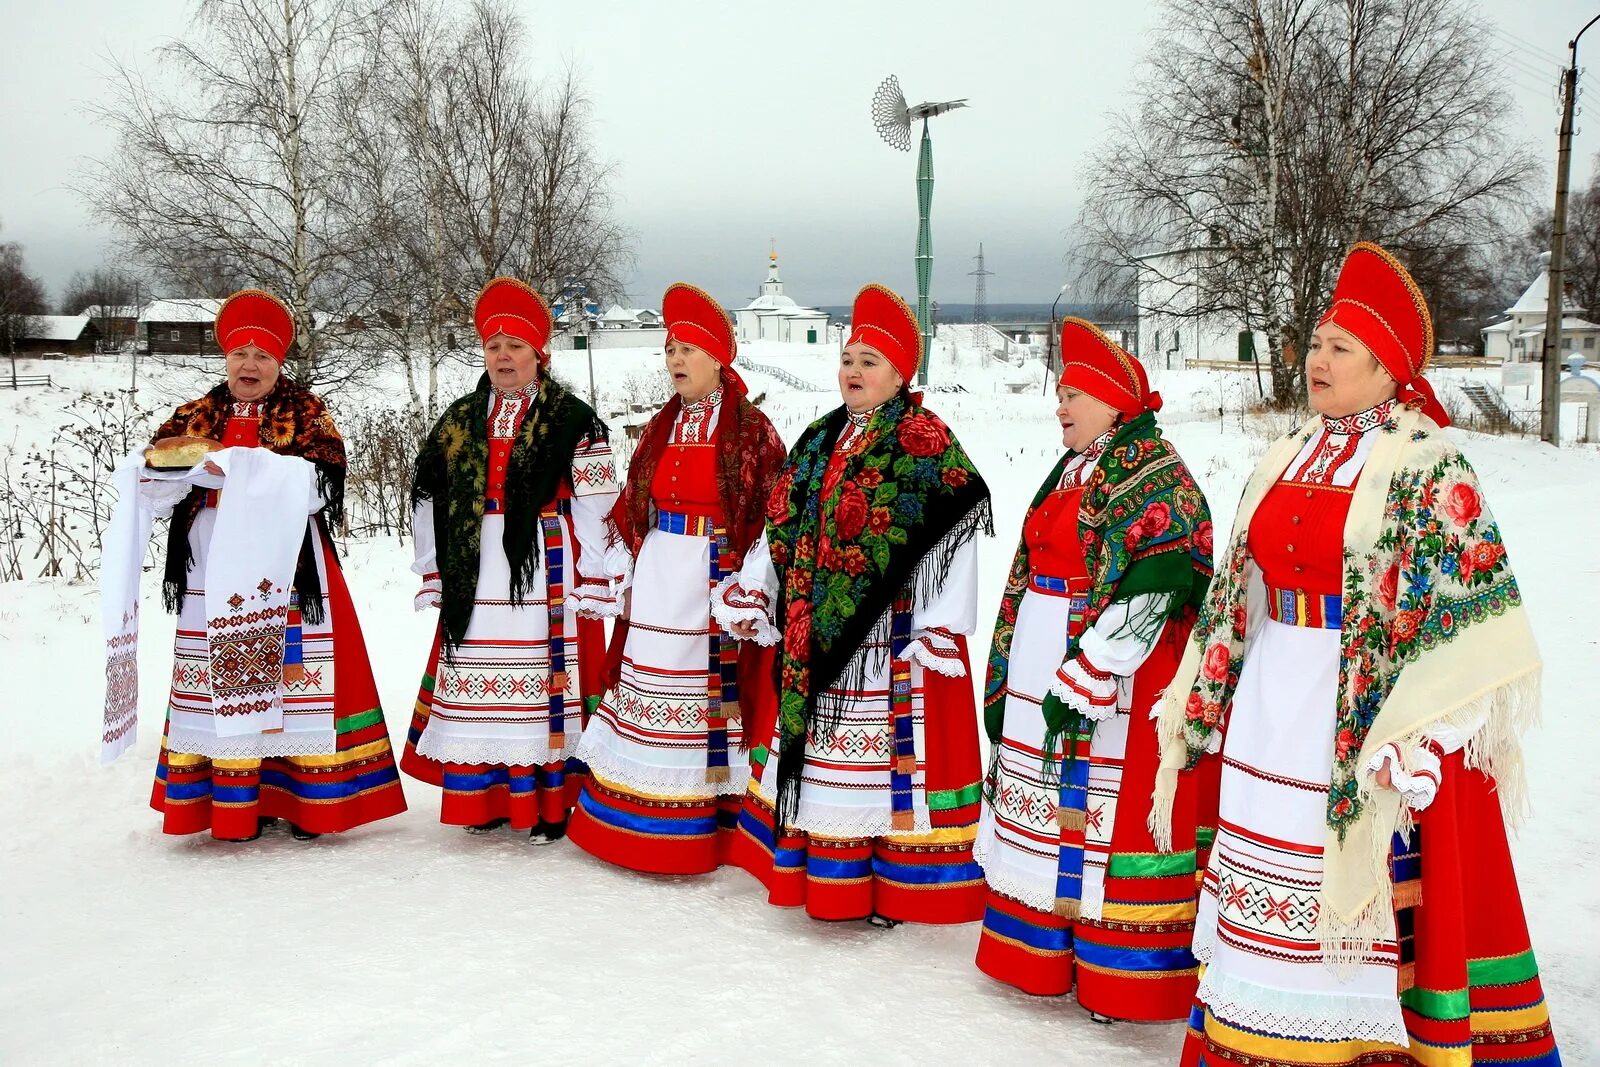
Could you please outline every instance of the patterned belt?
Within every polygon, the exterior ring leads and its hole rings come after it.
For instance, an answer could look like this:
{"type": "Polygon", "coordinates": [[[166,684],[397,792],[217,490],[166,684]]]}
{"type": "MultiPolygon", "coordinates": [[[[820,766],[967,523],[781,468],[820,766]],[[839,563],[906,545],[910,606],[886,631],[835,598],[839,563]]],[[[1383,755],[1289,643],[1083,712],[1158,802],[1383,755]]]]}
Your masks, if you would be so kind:
{"type": "Polygon", "coordinates": [[[1342,625],[1342,598],[1338,595],[1310,594],[1297,590],[1267,588],[1269,618],[1287,625],[1338,630],[1342,625]]]}
{"type": "Polygon", "coordinates": [[[222,493],[221,489],[208,488],[204,491],[203,504],[204,508],[216,509],[219,505],[222,493]]]}
{"type": "Polygon", "coordinates": [[[656,529],[663,532],[692,536],[709,537],[715,534],[720,520],[713,516],[663,511],[657,511],[656,529]]]}
{"type": "Polygon", "coordinates": [[[1087,593],[1073,594],[1074,583],[1082,588],[1088,584],[1086,579],[1074,580],[1048,576],[1035,573],[1029,575],[1029,586],[1032,590],[1047,594],[1067,597],[1074,602],[1073,606],[1075,610],[1080,610],[1087,605],[1087,593]]]}
{"type": "Polygon", "coordinates": [[[486,496],[484,503],[484,514],[491,514],[502,513],[504,509],[504,502],[502,498],[486,496]]]}

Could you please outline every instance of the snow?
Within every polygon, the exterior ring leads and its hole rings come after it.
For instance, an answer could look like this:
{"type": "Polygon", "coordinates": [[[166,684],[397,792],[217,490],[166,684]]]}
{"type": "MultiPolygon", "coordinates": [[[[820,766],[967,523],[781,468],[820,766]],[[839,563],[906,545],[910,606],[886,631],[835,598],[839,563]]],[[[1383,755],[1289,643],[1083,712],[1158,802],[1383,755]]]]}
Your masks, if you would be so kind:
{"type": "Polygon", "coordinates": [[[25,339],[66,342],[77,341],[90,321],[85,315],[29,315],[25,322],[25,339]]]}
{"type": "Polygon", "coordinates": [[[212,298],[168,298],[154,300],[145,306],[139,316],[140,323],[212,323],[223,301],[212,298]]]}
{"type": "MultiPolygon", "coordinates": [[[[159,611],[158,573],[147,574],[140,743],[114,766],[98,768],[102,652],[95,586],[43,579],[0,586],[0,662],[11,690],[0,709],[0,809],[8,814],[0,848],[6,891],[0,897],[0,1062],[158,1062],[180,1045],[216,1063],[413,1063],[535,1056],[548,1047],[595,1062],[766,1063],[1095,1062],[1099,1067],[1176,1062],[1180,1024],[1096,1026],[1071,1000],[1035,999],[988,980],[972,966],[978,929],[820,923],[768,906],[757,884],[736,869],[691,879],[640,876],[609,868],[566,843],[536,850],[511,833],[476,838],[437,824],[438,791],[404,778],[411,811],[372,827],[302,845],[279,830],[248,846],[163,836],[148,805],[174,621],[159,611]]],[[[1585,541],[1595,527],[1600,451],[1459,432],[1504,530],[1546,661],[1544,723],[1526,739],[1534,813],[1513,846],[1545,988],[1567,1063],[1600,1062],[1592,1005],[1600,1002],[1600,830],[1590,813],[1600,809],[1600,719],[1592,708],[1600,661],[1591,606],[1600,601],[1600,567],[1585,541]]],[[[1025,505],[1059,452],[1052,405],[1038,390],[1010,396],[1000,364],[940,345],[933,380],[969,391],[931,394],[928,402],[952,424],[994,490],[998,537],[982,544],[979,664],[1025,505]]],[[[1296,420],[1239,415],[1256,386],[1246,373],[1155,369],[1151,378],[1167,399],[1161,420],[1210,496],[1222,543],[1246,475],[1273,435],[1296,420]]],[[[380,539],[346,544],[344,564],[373,658],[392,737],[401,742],[431,634],[432,614],[412,614],[408,545],[380,539]]],[[[56,388],[0,393],[0,449],[47,440],[77,389],[119,387],[129,376],[125,357],[52,364],[56,388]]],[[[819,392],[791,391],[760,371],[747,375],[786,440],[837,402],[831,348],[771,343],[741,346],[745,356],[818,384],[819,392]]],[[[212,359],[190,371],[141,368],[141,398],[159,407],[192,396],[221,370],[212,359]]],[[[630,376],[660,368],[659,349],[597,352],[593,364],[602,399],[618,397],[630,376]]],[[[556,354],[557,373],[581,388],[588,380],[584,353],[556,354]]],[[[450,388],[464,390],[477,372],[464,366],[448,370],[450,388]]],[[[373,384],[392,403],[401,398],[397,377],[373,384]]]]}

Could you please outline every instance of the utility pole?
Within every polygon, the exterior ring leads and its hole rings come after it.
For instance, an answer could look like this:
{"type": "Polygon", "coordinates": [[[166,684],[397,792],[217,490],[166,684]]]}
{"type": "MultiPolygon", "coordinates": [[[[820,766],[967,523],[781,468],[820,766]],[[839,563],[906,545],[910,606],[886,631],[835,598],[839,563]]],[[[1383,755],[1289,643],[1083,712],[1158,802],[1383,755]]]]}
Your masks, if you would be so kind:
{"type": "Polygon", "coordinates": [[[1577,48],[1580,37],[1600,19],[1598,15],[1588,22],[1569,43],[1570,60],[1561,80],[1563,108],[1559,136],[1555,199],[1553,219],[1546,320],[1542,351],[1541,434],[1544,441],[1558,448],[1560,443],[1559,416],[1559,397],[1561,366],[1561,328],[1564,300],[1564,264],[1567,202],[1578,73],[1577,48]]]}

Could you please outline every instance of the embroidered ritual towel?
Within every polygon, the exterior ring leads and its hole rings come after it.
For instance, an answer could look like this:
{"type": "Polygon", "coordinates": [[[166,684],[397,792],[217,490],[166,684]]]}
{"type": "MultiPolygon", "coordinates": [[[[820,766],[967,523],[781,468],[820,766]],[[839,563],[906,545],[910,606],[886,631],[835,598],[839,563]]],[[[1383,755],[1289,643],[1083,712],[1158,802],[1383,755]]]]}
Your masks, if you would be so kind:
{"type": "Polygon", "coordinates": [[[295,567],[306,528],[306,517],[315,500],[315,469],[309,461],[256,448],[228,448],[209,457],[226,474],[207,559],[204,600],[215,730],[220,738],[280,730],[283,726],[282,684],[285,637],[295,567]]]}
{"type": "Polygon", "coordinates": [[[112,479],[117,501],[110,523],[102,539],[101,584],[103,634],[106,644],[105,687],[101,764],[110,764],[137,741],[139,601],[141,576],[154,518],[167,515],[190,491],[189,472],[154,472],[146,469],[143,445],[119,462],[112,479]]]}

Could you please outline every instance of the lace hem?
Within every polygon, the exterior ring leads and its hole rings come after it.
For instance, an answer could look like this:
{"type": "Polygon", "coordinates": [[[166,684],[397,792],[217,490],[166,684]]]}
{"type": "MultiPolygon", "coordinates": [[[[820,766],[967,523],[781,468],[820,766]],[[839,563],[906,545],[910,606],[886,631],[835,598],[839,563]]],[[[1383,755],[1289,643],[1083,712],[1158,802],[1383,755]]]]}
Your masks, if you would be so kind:
{"type": "Polygon", "coordinates": [[[578,746],[577,731],[567,733],[568,742],[559,750],[552,750],[547,738],[537,741],[519,739],[439,737],[425,728],[415,747],[417,754],[439,763],[481,764],[513,766],[532,766],[561,761],[574,755],[578,746]]]}
{"type": "Polygon", "coordinates": [[[953,646],[948,651],[932,647],[928,635],[919,635],[911,639],[905,650],[905,658],[909,661],[920,663],[925,669],[949,678],[967,677],[967,670],[953,646]]]}
{"type": "Polygon", "coordinates": [[[663,767],[641,764],[602,744],[581,742],[575,755],[608,784],[644,791],[660,796],[683,798],[742,795],[746,791],[750,772],[743,751],[729,747],[729,779],[724,782],[706,782],[704,767],[663,767]]]}
{"type": "Polygon", "coordinates": [[[1237,1027],[1263,1031],[1289,1038],[1307,1038],[1323,1041],[1368,1040],[1407,1046],[1408,1040],[1398,998],[1357,996],[1286,991],[1267,987],[1221,972],[1213,965],[1203,973],[1196,996],[1217,1018],[1237,1027]]]}
{"type": "Polygon", "coordinates": [[[897,829],[892,826],[892,816],[886,795],[882,808],[863,811],[859,809],[840,809],[834,805],[809,803],[802,795],[791,829],[815,835],[847,839],[914,835],[932,833],[930,817],[926,807],[914,807],[914,826],[909,829],[897,829]]]}
{"type": "Polygon", "coordinates": [[[738,575],[730,575],[713,590],[710,601],[711,617],[726,631],[731,634],[733,624],[741,622],[754,622],[756,626],[755,642],[764,647],[776,645],[781,637],[780,632],[774,627],[768,614],[765,593],[751,593],[738,584],[738,575]],[[750,604],[729,603],[734,597],[749,598],[750,604]]]}
{"type": "Polygon", "coordinates": [[[1026,880],[1014,874],[1003,864],[996,864],[993,870],[984,865],[984,860],[992,850],[990,846],[983,849],[984,857],[980,858],[979,849],[974,846],[974,859],[984,870],[986,883],[990,889],[1027,907],[1044,914],[1053,914],[1056,900],[1053,877],[1048,885],[1041,885],[1035,880],[1026,880]]]}
{"type": "Polygon", "coordinates": [[[249,734],[227,737],[220,737],[207,732],[169,725],[167,744],[168,751],[203,756],[213,759],[251,759],[296,756],[330,755],[337,753],[337,736],[334,728],[266,734],[249,734]]]}

